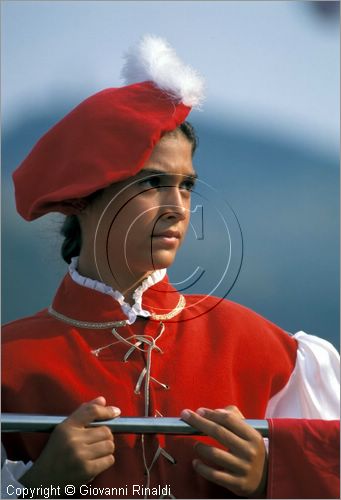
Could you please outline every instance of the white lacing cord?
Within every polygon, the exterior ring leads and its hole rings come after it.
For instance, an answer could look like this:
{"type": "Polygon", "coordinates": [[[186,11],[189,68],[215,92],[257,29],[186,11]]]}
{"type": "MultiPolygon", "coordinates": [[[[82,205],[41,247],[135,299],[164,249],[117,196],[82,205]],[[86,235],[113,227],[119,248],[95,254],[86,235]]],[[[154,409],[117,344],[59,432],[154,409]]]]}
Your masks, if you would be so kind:
{"type": "MultiPolygon", "coordinates": [[[[158,449],[155,453],[150,465],[149,466],[147,465],[145,449],[145,444],[144,435],[142,435],[142,438],[141,443],[142,441],[143,459],[144,465],[147,478],[146,481],[146,489],[150,488],[150,473],[154,465],[161,455],[174,465],[176,461],[170,454],[159,445],[158,449]]],[[[171,493],[170,495],[166,495],[172,498],[176,498],[171,493]]],[[[145,493],[144,497],[146,500],[147,496],[147,493],[145,493]]],[[[167,497],[163,496],[159,498],[165,498],[167,497]]]]}
{"type": "MultiPolygon", "coordinates": [[[[119,341],[116,341],[98,348],[93,350],[91,350],[91,353],[97,357],[98,357],[101,352],[101,351],[120,343],[121,341],[122,340],[117,340],[119,341]]],[[[134,349],[132,347],[126,354],[124,360],[125,362],[126,360],[134,349]]],[[[138,346],[143,342],[138,342],[134,348],[138,348],[138,346]]],[[[135,338],[135,334],[127,339],[126,340],[135,338]]],[[[139,350],[144,351],[143,349],[139,349],[139,350]]],[[[114,333],[112,332],[111,332],[112,334],[114,333]]],[[[115,331],[117,334],[116,330],[115,331]]]]}
{"type": "MultiPolygon", "coordinates": [[[[160,385],[165,389],[169,389],[168,385],[161,382],[151,376],[151,370],[152,352],[155,351],[163,353],[160,347],[157,346],[156,343],[165,331],[165,327],[164,323],[160,321],[160,331],[155,340],[152,336],[146,335],[133,335],[127,338],[122,337],[114,327],[112,330],[112,335],[119,340],[117,341],[92,351],[94,355],[98,356],[101,351],[115,344],[122,342],[130,347],[124,356],[124,362],[127,362],[132,353],[136,350],[147,353],[146,365],[141,371],[134,390],[135,394],[140,394],[142,384],[144,380],[145,404],[145,416],[149,417],[150,389],[150,382],[152,381],[160,385]],[[140,347],[142,344],[146,344],[147,348],[140,347]]],[[[176,463],[175,459],[165,450],[159,446],[153,457],[151,464],[148,466],[146,458],[145,441],[145,437],[143,434],[141,437],[143,460],[146,476],[146,488],[150,488],[150,473],[154,465],[161,455],[172,464],[176,463]]],[[[160,498],[175,498],[172,494],[160,498]]],[[[144,497],[147,498],[147,492],[144,497]]]]}
{"type": "Polygon", "coordinates": [[[128,362],[127,361],[129,357],[135,349],[139,347],[142,343],[142,341],[139,341],[135,343],[136,344],[132,346],[127,352],[124,357],[124,362],[128,362]]]}
{"type": "MultiPolygon", "coordinates": [[[[130,346],[130,347],[124,357],[124,361],[127,361],[131,354],[137,349],[147,353],[146,365],[142,370],[140,374],[134,390],[135,394],[139,394],[140,393],[143,380],[144,380],[145,400],[145,417],[149,416],[149,406],[150,380],[160,385],[165,389],[169,389],[168,385],[161,382],[151,376],[151,370],[152,352],[156,351],[160,353],[164,352],[155,344],[166,330],[163,322],[160,322],[160,331],[156,338],[146,335],[134,335],[135,344],[130,341],[131,337],[128,339],[124,339],[114,328],[112,332],[115,337],[119,340],[130,346]],[[148,347],[144,349],[139,346],[145,343],[148,347]]],[[[150,465],[148,466],[146,458],[145,441],[145,437],[143,434],[141,437],[143,460],[146,476],[146,488],[150,488],[150,473],[154,465],[161,455],[174,465],[176,463],[175,459],[165,450],[159,446],[154,456],[150,465]]],[[[169,498],[175,498],[172,494],[169,498]]],[[[147,492],[144,497],[147,498],[147,492]]]]}
{"type": "Polygon", "coordinates": [[[130,348],[124,356],[124,361],[126,361],[135,349],[145,352],[147,355],[146,366],[142,369],[135,387],[135,394],[139,394],[143,380],[145,381],[144,385],[145,393],[145,417],[149,416],[149,404],[150,382],[152,380],[168,390],[167,384],[164,384],[151,377],[151,364],[152,358],[151,358],[153,350],[155,350],[161,353],[163,352],[156,344],[157,341],[162,335],[165,330],[165,326],[163,322],[160,322],[160,331],[156,338],[146,335],[134,335],[133,337],[137,342],[133,344],[130,340],[126,339],[119,334],[115,328],[112,330],[112,334],[119,340],[130,346],[130,348]],[[147,350],[140,347],[142,343],[148,345],[147,350]]]}

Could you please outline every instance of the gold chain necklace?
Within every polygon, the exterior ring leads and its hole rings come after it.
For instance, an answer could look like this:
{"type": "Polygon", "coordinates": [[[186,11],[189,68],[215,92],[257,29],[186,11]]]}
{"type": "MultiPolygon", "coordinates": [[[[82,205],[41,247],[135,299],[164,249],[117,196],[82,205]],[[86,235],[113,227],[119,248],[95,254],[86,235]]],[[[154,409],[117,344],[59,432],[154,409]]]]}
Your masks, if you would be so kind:
{"type": "MultiPolygon", "coordinates": [[[[114,321],[108,322],[89,322],[76,320],[60,313],[53,309],[51,305],[48,308],[48,313],[59,320],[71,325],[81,328],[88,329],[106,329],[125,326],[127,325],[127,320],[114,321]]],[[[164,314],[159,314],[151,313],[150,317],[154,320],[159,320],[159,321],[171,319],[181,312],[184,308],[186,304],[185,296],[181,295],[180,296],[177,306],[173,310],[168,313],[164,314]]]]}

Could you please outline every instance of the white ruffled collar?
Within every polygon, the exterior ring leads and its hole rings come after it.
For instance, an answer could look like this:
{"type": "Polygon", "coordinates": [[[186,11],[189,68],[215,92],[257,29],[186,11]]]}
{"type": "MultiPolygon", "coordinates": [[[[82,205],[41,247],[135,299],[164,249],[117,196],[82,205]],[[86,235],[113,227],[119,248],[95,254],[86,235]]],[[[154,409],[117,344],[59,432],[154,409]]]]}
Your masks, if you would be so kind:
{"type": "Polygon", "coordinates": [[[120,292],[105,284],[99,281],[80,275],[77,270],[78,262],[78,257],[73,257],[69,266],[69,273],[71,277],[77,284],[108,295],[118,302],[123,312],[128,317],[127,324],[133,324],[136,320],[137,316],[150,317],[151,313],[148,311],[142,308],[142,297],[144,292],[149,288],[162,280],[166,274],[166,269],[157,270],[147,277],[138,288],[134,291],[133,296],[134,303],[133,306],[126,302],[124,296],[120,292]]]}

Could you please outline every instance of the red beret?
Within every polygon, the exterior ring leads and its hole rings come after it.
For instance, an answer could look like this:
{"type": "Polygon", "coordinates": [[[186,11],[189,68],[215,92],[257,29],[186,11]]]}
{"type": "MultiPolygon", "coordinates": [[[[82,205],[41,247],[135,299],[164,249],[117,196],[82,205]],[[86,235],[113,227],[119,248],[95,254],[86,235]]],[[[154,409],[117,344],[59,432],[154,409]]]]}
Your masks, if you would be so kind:
{"type": "Polygon", "coordinates": [[[202,96],[202,81],[191,68],[183,65],[169,46],[164,40],[147,35],[141,41],[137,51],[128,53],[123,73],[129,84],[123,87],[106,89],[86,99],[54,126],[40,139],[26,158],[13,174],[17,211],[27,220],[33,220],[49,212],[61,212],[67,215],[78,213],[82,207],[81,199],[111,184],[132,176],[139,172],[150,156],[154,146],[166,132],[174,130],[185,120],[193,105],[199,104],[202,96]],[[130,83],[137,79],[142,80],[138,83],[130,83]]]}

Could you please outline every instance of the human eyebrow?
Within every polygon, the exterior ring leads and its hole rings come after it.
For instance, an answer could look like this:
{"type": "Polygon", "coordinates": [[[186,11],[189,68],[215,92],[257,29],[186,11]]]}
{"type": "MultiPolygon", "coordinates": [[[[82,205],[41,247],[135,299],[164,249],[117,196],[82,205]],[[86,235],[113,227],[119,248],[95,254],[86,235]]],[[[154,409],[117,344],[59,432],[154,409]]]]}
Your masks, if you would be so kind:
{"type": "Polygon", "coordinates": [[[176,175],[180,175],[185,178],[193,179],[194,180],[198,179],[198,175],[196,171],[192,173],[176,174],[170,172],[166,172],[161,170],[155,169],[144,169],[138,174],[147,176],[152,175],[169,176],[176,175]]]}

